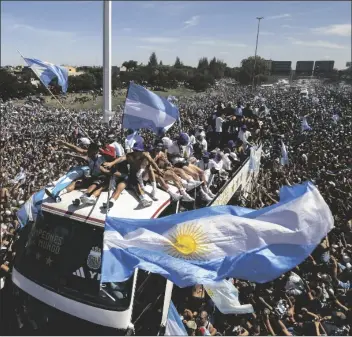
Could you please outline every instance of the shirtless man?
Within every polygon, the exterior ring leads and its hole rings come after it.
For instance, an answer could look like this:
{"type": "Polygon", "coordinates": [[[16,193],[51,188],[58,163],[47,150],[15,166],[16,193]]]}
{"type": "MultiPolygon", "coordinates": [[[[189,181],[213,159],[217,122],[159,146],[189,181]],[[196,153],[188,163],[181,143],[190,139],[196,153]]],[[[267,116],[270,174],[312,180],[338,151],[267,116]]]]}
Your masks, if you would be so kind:
{"type": "Polygon", "coordinates": [[[152,183],[153,190],[151,195],[154,200],[156,199],[156,182],[154,172],[163,178],[163,173],[158,167],[148,152],[145,151],[143,142],[136,142],[133,146],[133,152],[127,154],[109,163],[104,163],[104,168],[110,168],[124,160],[126,160],[130,167],[129,178],[129,184],[135,191],[137,195],[140,200],[141,206],[146,207],[151,206],[152,202],[147,200],[145,197],[145,188],[143,180],[143,176],[147,169],[149,170],[150,176],[152,183]],[[154,169],[153,170],[149,169],[149,166],[154,169]]]}
{"type": "Polygon", "coordinates": [[[189,163],[187,160],[191,156],[192,152],[189,146],[189,136],[185,133],[181,133],[177,140],[172,143],[167,149],[170,160],[176,167],[181,169],[187,174],[197,181],[200,180],[204,183],[203,184],[200,189],[202,199],[208,202],[212,200],[216,196],[212,194],[212,193],[207,186],[206,179],[204,173],[201,169],[194,165],[189,163]]]}
{"type": "MultiPolygon", "coordinates": [[[[189,202],[193,202],[194,200],[186,191],[183,185],[181,180],[174,171],[172,164],[168,160],[166,155],[163,151],[164,146],[162,142],[156,145],[155,149],[152,154],[154,158],[154,160],[158,166],[164,173],[164,177],[160,183],[162,186],[165,181],[170,181],[174,182],[180,193],[183,201],[189,202]]],[[[166,184],[166,190],[174,200],[174,194],[170,189],[168,185],[166,184]]],[[[158,180],[158,175],[156,177],[158,180]]]]}

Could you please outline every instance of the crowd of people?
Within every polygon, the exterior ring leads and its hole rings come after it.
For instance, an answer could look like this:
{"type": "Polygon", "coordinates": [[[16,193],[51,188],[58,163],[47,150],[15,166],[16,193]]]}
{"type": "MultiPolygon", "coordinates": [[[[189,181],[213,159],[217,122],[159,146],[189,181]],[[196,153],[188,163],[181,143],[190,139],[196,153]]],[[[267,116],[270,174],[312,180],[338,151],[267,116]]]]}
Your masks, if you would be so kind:
{"type": "MultiPolygon", "coordinates": [[[[230,280],[239,290],[241,303],[254,305],[254,313],[246,315],[223,315],[217,310],[202,285],[181,289],[175,287],[173,300],[190,335],[349,335],[351,318],[352,200],[352,161],[352,134],[351,91],[318,83],[310,86],[310,97],[301,97],[298,89],[293,86],[284,88],[276,87],[253,90],[249,87],[221,83],[204,93],[186,97],[178,97],[174,102],[179,108],[182,124],[176,124],[164,135],[156,138],[151,132],[141,131],[137,136],[133,131],[121,130],[121,106],[108,126],[102,123],[101,112],[94,110],[77,111],[47,108],[40,102],[22,106],[14,102],[1,102],[1,192],[0,196],[1,256],[5,256],[14,233],[19,227],[16,212],[32,194],[62,176],[72,167],[85,160],[93,172],[97,157],[101,158],[96,175],[84,182],[89,189],[76,203],[94,203],[100,192],[109,186],[108,180],[100,178],[106,174],[116,176],[116,187],[107,207],[112,207],[122,189],[132,187],[140,198],[142,207],[149,207],[151,202],[142,197],[146,181],[167,191],[174,200],[180,199],[185,203],[194,201],[188,191],[198,186],[200,204],[205,206],[212,201],[221,187],[248,157],[252,146],[261,143],[263,147],[260,171],[257,182],[250,193],[236,193],[230,204],[256,209],[270,205],[278,201],[280,187],[310,180],[316,185],[333,213],[336,227],[315,250],[309,258],[294,270],[267,284],[256,284],[240,280],[230,280]],[[179,193],[175,195],[167,186],[170,181],[178,187],[179,193]],[[67,155],[68,151],[78,153],[80,157],[67,155]],[[283,154],[283,143],[288,151],[283,154]]],[[[81,186],[75,182],[60,193],[66,193],[81,186]]],[[[46,193],[60,203],[60,195],[53,195],[49,189],[46,193]]]]}

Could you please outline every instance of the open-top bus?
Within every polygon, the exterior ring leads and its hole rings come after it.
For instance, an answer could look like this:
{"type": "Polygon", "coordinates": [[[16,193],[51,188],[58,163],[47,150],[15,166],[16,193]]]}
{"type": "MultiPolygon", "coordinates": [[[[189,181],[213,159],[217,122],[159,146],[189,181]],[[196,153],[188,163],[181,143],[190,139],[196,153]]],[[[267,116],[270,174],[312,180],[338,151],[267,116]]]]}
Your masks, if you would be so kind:
{"type": "MultiPolygon", "coordinates": [[[[12,279],[17,297],[21,302],[34,303],[37,307],[41,307],[46,314],[52,312],[54,316],[61,315],[85,321],[101,327],[117,329],[115,334],[129,334],[133,328],[131,321],[138,270],[135,271],[134,276],[125,282],[119,283],[106,283],[100,284],[102,255],[103,236],[106,211],[102,206],[107,200],[107,192],[103,192],[94,205],[82,205],[77,207],[72,205],[73,200],[80,197],[82,191],[74,191],[62,196],[62,202],[56,203],[48,197],[43,201],[41,215],[37,217],[36,221],[28,224],[22,231],[20,238],[16,245],[16,255],[12,272],[12,279]]],[[[158,189],[156,195],[159,201],[154,201],[151,207],[143,208],[138,208],[139,202],[132,192],[125,190],[109,211],[109,215],[114,217],[140,219],[156,218],[167,209],[171,202],[168,193],[158,189]]],[[[146,188],[151,190],[151,185],[146,188]]]]}

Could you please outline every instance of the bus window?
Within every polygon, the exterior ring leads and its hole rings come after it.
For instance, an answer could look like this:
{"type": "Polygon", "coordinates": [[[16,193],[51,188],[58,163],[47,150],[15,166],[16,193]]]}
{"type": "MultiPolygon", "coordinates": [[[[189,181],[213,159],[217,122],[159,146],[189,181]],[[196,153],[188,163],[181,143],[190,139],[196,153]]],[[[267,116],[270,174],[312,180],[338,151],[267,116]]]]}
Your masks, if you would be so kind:
{"type": "Polygon", "coordinates": [[[104,283],[100,288],[101,268],[101,255],[104,229],[103,228],[49,213],[43,211],[43,216],[37,218],[37,222],[29,225],[27,242],[23,248],[18,251],[14,267],[24,276],[36,283],[63,296],[97,307],[109,310],[123,311],[129,308],[131,299],[133,276],[127,282],[115,283],[104,283]]]}

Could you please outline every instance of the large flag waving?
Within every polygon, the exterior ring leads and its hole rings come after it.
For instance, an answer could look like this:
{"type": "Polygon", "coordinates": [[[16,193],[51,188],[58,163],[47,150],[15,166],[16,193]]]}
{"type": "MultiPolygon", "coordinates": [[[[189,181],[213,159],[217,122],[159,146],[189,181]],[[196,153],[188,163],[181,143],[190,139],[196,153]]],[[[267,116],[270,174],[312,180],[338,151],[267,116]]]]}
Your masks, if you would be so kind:
{"type": "Polygon", "coordinates": [[[53,78],[57,77],[58,83],[62,88],[62,92],[66,92],[68,87],[68,70],[64,67],[60,66],[47,62],[36,59],[30,58],[24,58],[25,61],[37,76],[43,84],[47,87],[53,78]]]}
{"type": "Polygon", "coordinates": [[[129,86],[128,92],[125,105],[123,120],[123,128],[135,130],[144,128],[149,129],[158,134],[165,132],[179,119],[179,113],[178,108],[167,100],[144,88],[131,82],[129,86]]]}
{"type": "Polygon", "coordinates": [[[291,187],[282,187],[280,191],[280,203],[258,210],[250,210],[232,206],[209,207],[156,219],[146,220],[123,219],[107,216],[105,225],[102,273],[102,282],[119,282],[127,280],[137,268],[160,274],[180,287],[191,286],[195,284],[205,284],[231,277],[262,283],[271,281],[304,261],[333,227],[334,222],[330,209],[317,189],[311,182],[291,187]]]}

